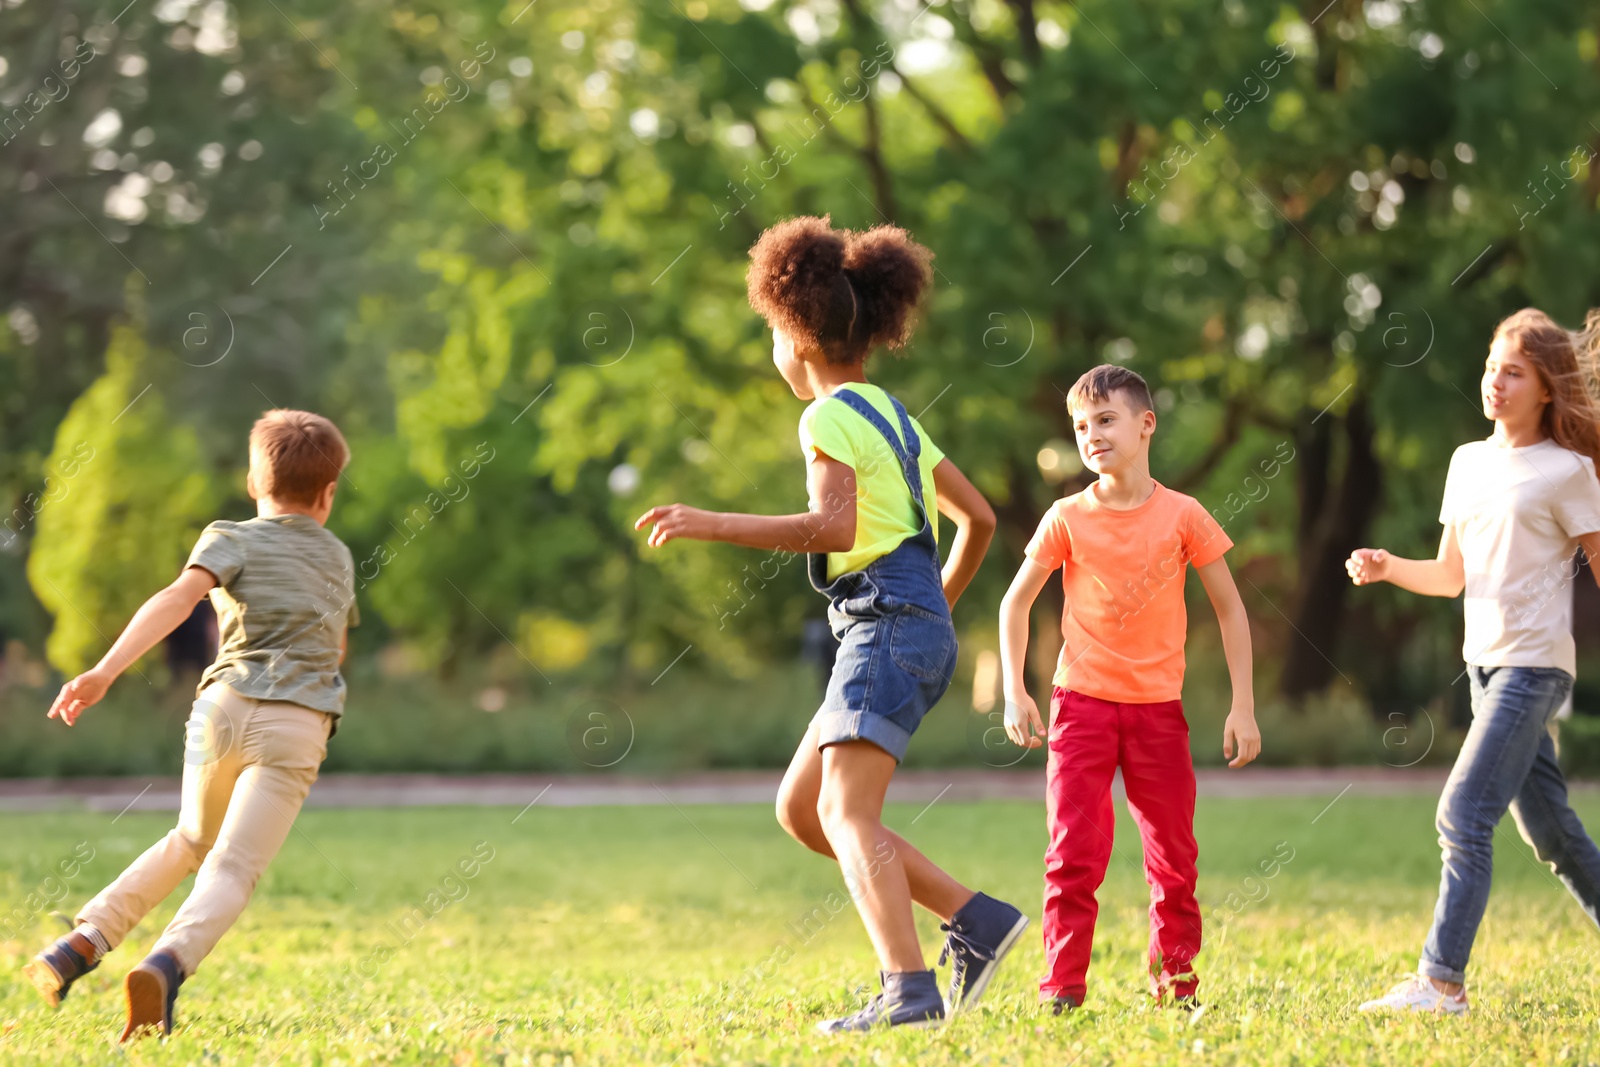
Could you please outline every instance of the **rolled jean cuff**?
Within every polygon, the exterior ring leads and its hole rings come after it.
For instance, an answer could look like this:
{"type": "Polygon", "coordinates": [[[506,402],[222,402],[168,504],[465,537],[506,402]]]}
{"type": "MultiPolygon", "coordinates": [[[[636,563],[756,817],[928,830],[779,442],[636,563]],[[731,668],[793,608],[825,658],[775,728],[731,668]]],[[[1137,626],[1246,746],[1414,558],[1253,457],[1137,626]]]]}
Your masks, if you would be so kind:
{"type": "Polygon", "coordinates": [[[818,731],[817,742],[819,749],[827,745],[859,740],[868,741],[884,750],[898,762],[902,761],[907,751],[911,734],[899,725],[880,715],[865,711],[824,711],[817,712],[814,721],[818,731]]]}
{"type": "Polygon", "coordinates": [[[1466,978],[1464,971],[1451,968],[1439,963],[1433,962],[1424,958],[1419,960],[1418,973],[1438,981],[1464,985],[1466,978]]]}

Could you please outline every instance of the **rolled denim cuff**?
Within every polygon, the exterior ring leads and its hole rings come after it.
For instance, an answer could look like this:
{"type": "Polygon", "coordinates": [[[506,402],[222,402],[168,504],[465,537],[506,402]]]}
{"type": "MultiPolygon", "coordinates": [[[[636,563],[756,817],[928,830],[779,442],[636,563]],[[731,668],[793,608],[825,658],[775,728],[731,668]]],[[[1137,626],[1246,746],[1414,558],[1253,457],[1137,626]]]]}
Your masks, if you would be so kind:
{"type": "Polygon", "coordinates": [[[818,712],[814,720],[818,733],[817,743],[819,748],[832,744],[861,740],[868,741],[883,749],[898,762],[902,761],[908,748],[911,733],[879,714],[863,711],[837,711],[825,710],[818,712]]]}
{"type": "Polygon", "coordinates": [[[1419,960],[1418,971],[1422,975],[1439,981],[1464,985],[1466,978],[1464,971],[1452,968],[1423,958],[1419,960]]]}

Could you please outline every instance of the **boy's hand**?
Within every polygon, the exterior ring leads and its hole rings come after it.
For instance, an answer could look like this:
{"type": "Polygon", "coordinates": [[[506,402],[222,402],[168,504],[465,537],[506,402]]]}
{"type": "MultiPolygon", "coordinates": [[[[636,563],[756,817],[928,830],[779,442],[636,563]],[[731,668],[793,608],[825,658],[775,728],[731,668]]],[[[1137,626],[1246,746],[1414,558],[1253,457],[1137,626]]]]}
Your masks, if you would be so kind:
{"type": "Polygon", "coordinates": [[[1021,692],[1015,699],[1006,698],[1004,711],[1006,732],[1011,741],[1019,746],[1031,749],[1040,747],[1047,737],[1036,703],[1030,695],[1021,692]]]}
{"type": "Polygon", "coordinates": [[[1223,749],[1225,758],[1229,759],[1229,766],[1235,768],[1241,767],[1252,761],[1259,755],[1261,748],[1260,733],[1252,711],[1236,708],[1228,716],[1225,723],[1223,749]]]}
{"type": "Polygon", "coordinates": [[[1386,550],[1361,548],[1354,551],[1346,562],[1346,569],[1354,584],[1358,586],[1384,581],[1389,577],[1391,561],[1390,555],[1386,550]]]}
{"type": "Polygon", "coordinates": [[[65,684],[54,701],[47,716],[59,718],[68,726],[72,726],[83,711],[101,700],[114,679],[95,668],[82,674],[65,684]]]}
{"type": "Polygon", "coordinates": [[[713,540],[715,513],[680,504],[653,507],[636,521],[635,530],[641,529],[648,525],[654,524],[647,540],[649,546],[658,547],[673,539],[682,538],[705,540],[713,540]]]}

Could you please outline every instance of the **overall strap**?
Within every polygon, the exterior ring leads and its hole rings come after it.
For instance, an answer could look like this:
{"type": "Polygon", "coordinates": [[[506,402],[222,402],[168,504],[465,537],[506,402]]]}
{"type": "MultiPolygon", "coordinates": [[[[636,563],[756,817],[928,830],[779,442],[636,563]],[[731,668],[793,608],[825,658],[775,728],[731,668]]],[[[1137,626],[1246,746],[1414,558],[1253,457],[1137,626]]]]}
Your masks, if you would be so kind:
{"type": "Polygon", "coordinates": [[[926,504],[919,459],[921,450],[921,442],[903,405],[892,395],[885,393],[895,410],[904,436],[904,445],[890,424],[872,404],[859,394],[847,388],[840,388],[830,396],[845,403],[870,423],[886,440],[900,465],[903,476],[911,491],[914,503],[922,513],[926,522],[931,514],[926,504]]]}

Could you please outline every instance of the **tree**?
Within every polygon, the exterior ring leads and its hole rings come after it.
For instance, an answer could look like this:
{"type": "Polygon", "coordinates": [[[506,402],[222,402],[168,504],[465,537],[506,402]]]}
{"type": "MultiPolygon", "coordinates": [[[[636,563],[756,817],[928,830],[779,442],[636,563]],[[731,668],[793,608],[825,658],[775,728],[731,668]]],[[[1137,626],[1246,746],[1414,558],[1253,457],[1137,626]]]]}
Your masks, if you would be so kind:
{"type": "Polygon", "coordinates": [[[935,290],[908,359],[873,366],[997,505],[1002,543],[972,592],[971,620],[987,616],[1038,517],[1064,485],[1039,477],[1040,445],[1071,435],[1061,397],[1080,372],[1101,361],[1126,362],[1149,378],[1158,398],[1157,476],[1224,516],[1266,654],[1293,698],[1347,681],[1386,701],[1426,694],[1453,653],[1448,608],[1374,594],[1347,605],[1341,558],[1363,541],[1431,552],[1438,489],[1451,447],[1484,428],[1470,395],[1479,355],[1498,316],[1533,302],[1571,323],[1593,295],[1595,40],[1578,13],[1495,4],[1180,5],[974,1],[597,3],[427,4],[383,11],[305,3],[247,12],[172,2],[111,17],[78,7],[19,9],[37,78],[83,40],[95,47],[70,96],[40,111],[0,157],[2,296],[33,320],[14,318],[4,371],[23,389],[64,368],[7,433],[6,487],[16,500],[33,484],[61,411],[97,377],[125,278],[147,278],[149,346],[188,357],[155,378],[177,421],[194,427],[213,484],[237,487],[243,425],[272,403],[319,407],[344,425],[356,456],[333,523],[363,560],[382,554],[420,502],[467,487],[371,581],[379,633],[412,641],[441,664],[512,641],[534,666],[547,646],[588,647],[603,670],[658,669],[685,649],[743,670],[793,649],[801,618],[817,607],[798,569],[720,546],[644,552],[628,524],[646,500],[685,499],[724,509],[794,510],[802,501],[796,403],[769,368],[769,340],[744,302],[744,252],[765,225],[790,214],[827,212],[845,226],[897,221],[937,252],[935,290]],[[236,345],[222,362],[183,346],[232,325],[236,345]],[[482,445],[496,456],[469,485],[459,469],[482,445]]]}
{"type": "Polygon", "coordinates": [[[41,603],[56,617],[47,648],[51,662],[68,673],[80,672],[98,660],[115,634],[107,627],[120,627],[147,597],[176,577],[190,548],[215,506],[215,492],[201,463],[199,443],[192,429],[172,422],[161,396],[150,388],[150,352],[136,326],[114,327],[106,354],[107,371],[73,404],[59,426],[48,464],[56,482],[37,512],[38,532],[27,572],[41,603]]]}

